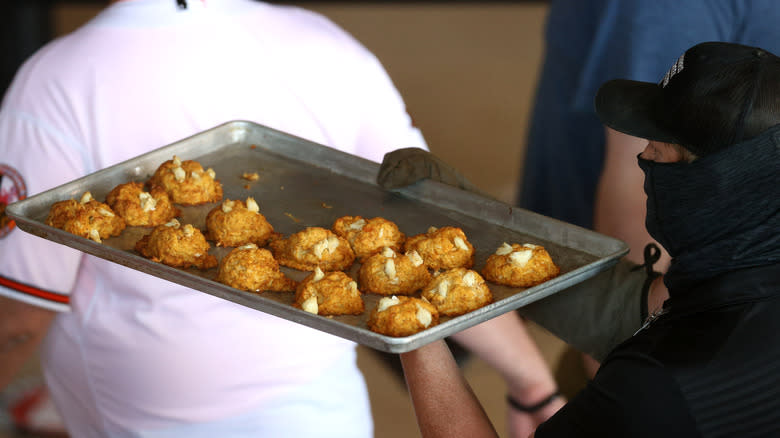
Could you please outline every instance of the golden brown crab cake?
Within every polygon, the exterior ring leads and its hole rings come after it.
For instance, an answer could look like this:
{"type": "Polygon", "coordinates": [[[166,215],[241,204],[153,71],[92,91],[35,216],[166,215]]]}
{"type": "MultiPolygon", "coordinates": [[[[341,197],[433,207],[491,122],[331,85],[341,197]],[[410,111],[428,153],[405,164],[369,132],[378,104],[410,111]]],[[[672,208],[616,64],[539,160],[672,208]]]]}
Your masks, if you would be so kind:
{"type": "Polygon", "coordinates": [[[201,231],[189,224],[182,226],[178,220],[174,219],[167,223],[156,227],[148,234],[136,242],[135,249],[145,257],[158,262],[174,267],[184,268],[193,267],[204,270],[217,266],[217,259],[208,253],[210,246],[201,231]]]}
{"type": "Polygon", "coordinates": [[[544,247],[527,243],[523,244],[511,244],[503,243],[487,260],[482,272],[486,280],[499,284],[515,287],[531,287],[551,279],[560,274],[560,270],[544,247]]]}
{"type": "Polygon", "coordinates": [[[54,203],[51,207],[46,220],[46,224],[85,238],[101,243],[103,239],[121,234],[126,226],[124,219],[115,213],[110,206],[94,199],[87,190],[78,201],[72,199],[54,203]]]}
{"type": "Polygon", "coordinates": [[[129,182],[117,186],[109,192],[106,198],[106,203],[131,226],[138,226],[151,227],[164,224],[181,214],[180,210],[173,205],[166,191],[159,187],[152,188],[150,192],[144,191],[144,185],[139,182],[129,182]]]}
{"type": "Polygon", "coordinates": [[[365,219],[360,216],[344,216],[336,219],[331,229],[338,235],[348,240],[358,259],[362,261],[367,257],[379,251],[384,247],[389,247],[397,251],[401,251],[405,236],[394,222],[388,220],[380,217],[376,217],[369,219],[365,219]]]}
{"type": "Polygon", "coordinates": [[[261,213],[258,205],[252,197],[248,197],[246,201],[234,200],[225,200],[209,212],[206,217],[206,224],[209,239],[215,241],[216,246],[234,247],[252,243],[263,247],[273,235],[274,231],[273,227],[261,213]]]}
{"type": "Polygon", "coordinates": [[[427,267],[435,271],[440,270],[445,270],[459,267],[472,268],[474,261],[474,248],[467,238],[463,230],[457,227],[447,226],[440,228],[430,227],[427,233],[416,235],[407,239],[404,246],[406,252],[414,250],[422,257],[427,267]]]}
{"type": "Polygon", "coordinates": [[[319,268],[315,268],[314,272],[305,278],[297,287],[294,306],[310,313],[326,316],[345,315],[359,315],[364,312],[365,306],[356,282],[343,271],[333,271],[325,273],[319,268]]]}
{"type": "Polygon", "coordinates": [[[367,327],[372,331],[389,336],[398,337],[409,336],[439,324],[439,312],[432,304],[423,299],[407,296],[391,296],[380,299],[377,305],[372,311],[367,322],[367,327]]]}
{"type": "Polygon", "coordinates": [[[431,282],[423,288],[422,296],[435,306],[441,315],[450,316],[461,315],[492,303],[493,297],[491,292],[483,277],[475,271],[464,268],[454,268],[443,272],[433,278],[431,282]]]}
{"type": "Polygon", "coordinates": [[[294,291],[297,286],[297,282],[285,276],[271,252],[251,243],[233,249],[220,260],[217,281],[237,289],[261,293],[265,291],[277,291],[281,292],[294,291]]]}
{"type": "Polygon", "coordinates": [[[312,271],[317,267],[324,271],[341,271],[346,270],[354,263],[355,255],[346,239],[339,237],[330,230],[320,227],[308,227],[290,236],[286,239],[276,239],[269,242],[269,247],[277,260],[281,265],[304,271],[312,271]]]}
{"type": "Polygon", "coordinates": [[[367,292],[383,295],[412,295],[430,282],[431,275],[419,254],[413,250],[403,255],[386,246],[381,252],[373,254],[364,261],[358,272],[358,278],[362,289],[367,292]]]}
{"type": "Polygon", "coordinates": [[[215,172],[210,168],[205,171],[199,162],[192,160],[181,161],[179,157],[174,156],[172,160],[168,160],[160,165],[148,182],[149,187],[161,187],[168,193],[174,203],[186,205],[198,205],[211,202],[219,202],[223,196],[222,184],[216,178],[215,172]]]}

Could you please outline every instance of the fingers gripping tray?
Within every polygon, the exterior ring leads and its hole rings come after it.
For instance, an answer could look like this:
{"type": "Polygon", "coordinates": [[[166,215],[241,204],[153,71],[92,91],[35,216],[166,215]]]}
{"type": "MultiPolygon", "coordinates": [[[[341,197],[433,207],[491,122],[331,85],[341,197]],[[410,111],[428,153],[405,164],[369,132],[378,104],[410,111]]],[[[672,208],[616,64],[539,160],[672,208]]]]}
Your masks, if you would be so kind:
{"type": "MultiPolygon", "coordinates": [[[[433,181],[424,181],[390,192],[375,183],[379,164],[248,121],[232,121],[7,206],[7,214],[21,230],[119,264],[223,299],[380,350],[395,353],[409,351],[563,290],[613,266],[628,250],[625,243],[588,230],[433,181]],[[131,181],[147,181],[161,164],[174,156],[195,161],[214,170],[224,189],[224,199],[241,200],[252,197],[276,232],[288,236],[309,227],[330,228],[336,219],[343,216],[381,217],[394,222],[408,236],[424,233],[431,227],[460,226],[475,249],[474,270],[480,271],[488,258],[503,242],[543,245],[560,268],[560,275],[534,287],[516,288],[489,283],[494,302],[458,317],[441,317],[439,324],[410,336],[392,338],[367,329],[366,320],[382,296],[368,293],[362,295],[366,310],[360,315],[323,317],[293,307],[294,292],[249,292],[235,289],[217,281],[217,267],[204,270],[175,268],[143,257],[134,248],[135,242],[151,229],[128,226],[119,236],[103,239],[101,243],[46,225],[46,218],[52,203],[78,198],[87,190],[100,202],[115,186],[131,181]],[[256,174],[257,180],[246,179],[246,174],[256,174]]],[[[180,220],[204,230],[206,214],[218,203],[179,207],[182,211],[180,220]]],[[[309,273],[282,267],[283,272],[298,282],[309,273]]],[[[209,252],[219,260],[232,248],[212,246],[209,252]]],[[[347,273],[356,278],[358,261],[347,273]]]]}

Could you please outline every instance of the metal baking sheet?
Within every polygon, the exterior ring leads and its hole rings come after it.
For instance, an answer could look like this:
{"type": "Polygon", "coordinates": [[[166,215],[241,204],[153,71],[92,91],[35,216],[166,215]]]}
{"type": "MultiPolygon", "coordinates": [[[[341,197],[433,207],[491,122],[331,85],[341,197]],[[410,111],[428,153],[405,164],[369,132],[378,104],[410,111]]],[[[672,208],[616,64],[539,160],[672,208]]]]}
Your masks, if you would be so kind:
{"type": "MultiPolygon", "coordinates": [[[[625,242],[433,181],[423,181],[399,190],[387,191],[375,184],[378,164],[248,121],[232,121],[10,205],[6,211],[22,230],[44,238],[158,277],[380,350],[393,353],[409,351],[540,299],[580,282],[615,264],[628,250],[625,242]],[[308,226],[330,227],[336,218],[346,215],[370,217],[380,216],[395,222],[407,236],[423,233],[431,226],[460,226],[476,249],[474,270],[481,270],[487,258],[503,243],[532,243],[545,246],[562,271],[558,277],[532,288],[513,288],[489,283],[496,302],[459,317],[442,317],[439,325],[411,336],[398,338],[377,334],[365,328],[368,315],[381,297],[374,294],[363,294],[366,310],[361,316],[324,317],[307,313],[292,306],[294,293],[263,292],[259,294],[237,290],[215,281],[217,268],[204,271],[174,268],[145,259],[133,250],[135,242],[151,230],[139,227],[128,227],[120,236],[104,240],[102,244],[47,226],[45,220],[51,205],[60,200],[78,198],[87,190],[102,202],[110,190],[121,183],[147,180],[160,164],[174,156],[199,161],[205,168],[212,167],[223,184],[225,199],[245,199],[250,196],[257,200],[262,212],[277,231],[287,236],[308,226]],[[253,183],[241,177],[244,172],[257,172],[261,178],[253,183]]],[[[205,214],[217,204],[183,208],[182,222],[205,229],[205,214]]],[[[297,280],[303,279],[308,273],[282,267],[284,273],[297,280]]],[[[211,251],[220,260],[230,249],[213,247],[211,251]]],[[[357,265],[349,272],[355,276],[357,265]]]]}

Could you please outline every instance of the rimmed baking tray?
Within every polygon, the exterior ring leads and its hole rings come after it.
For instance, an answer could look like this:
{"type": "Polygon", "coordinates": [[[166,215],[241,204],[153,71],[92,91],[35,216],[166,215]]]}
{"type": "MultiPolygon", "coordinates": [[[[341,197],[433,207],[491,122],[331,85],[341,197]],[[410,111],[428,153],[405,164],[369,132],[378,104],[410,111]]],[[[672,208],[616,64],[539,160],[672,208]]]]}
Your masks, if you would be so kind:
{"type": "MultiPolygon", "coordinates": [[[[388,191],[375,184],[379,164],[248,121],[232,121],[7,206],[7,213],[22,230],[151,275],[380,350],[393,353],[409,351],[558,292],[614,265],[629,250],[624,242],[469,192],[428,180],[394,191],[388,191]],[[381,297],[374,294],[364,294],[366,312],[359,316],[324,317],[307,313],[292,306],[294,294],[273,292],[256,293],[241,291],[216,282],[216,268],[205,271],[173,268],[144,258],[133,250],[135,242],[151,230],[147,228],[129,227],[119,236],[97,243],[46,225],[45,219],[52,204],[61,200],[80,197],[87,190],[101,202],[113,187],[129,181],[146,181],[161,163],[174,156],[199,161],[205,168],[212,167],[223,184],[225,199],[246,199],[249,195],[259,202],[261,211],[278,232],[288,235],[310,226],[330,228],[336,218],[347,215],[369,217],[379,216],[394,221],[407,236],[426,232],[429,227],[456,226],[463,229],[476,251],[474,270],[481,270],[487,258],[503,243],[532,243],[545,246],[562,271],[558,277],[534,287],[523,289],[490,284],[495,300],[492,304],[458,317],[443,317],[438,325],[411,336],[398,338],[377,334],[365,328],[368,315],[381,297]],[[245,173],[258,173],[258,181],[249,181],[241,176],[245,173]]],[[[205,229],[205,214],[217,204],[183,208],[182,222],[205,229]]],[[[300,280],[309,273],[282,268],[292,278],[300,280]]],[[[219,260],[230,249],[213,247],[211,251],[219,260]]],[[[357,265],[350,272],[354,277],[357,265]]]]}

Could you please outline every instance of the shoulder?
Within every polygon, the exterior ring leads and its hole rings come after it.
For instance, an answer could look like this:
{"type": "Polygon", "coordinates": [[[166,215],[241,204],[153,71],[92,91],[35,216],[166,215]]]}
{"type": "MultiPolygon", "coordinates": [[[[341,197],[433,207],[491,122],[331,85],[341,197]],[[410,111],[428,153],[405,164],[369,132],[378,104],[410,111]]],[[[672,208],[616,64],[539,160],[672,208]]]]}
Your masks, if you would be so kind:
{"type": "Polygon", "coordinates": [[[264,32],[265,35],[277,35],[279,46],[291,50],[297,49],[307,51],[313,54],[323,54],[344,56],[373,57],[367,48],[345,29],[321,13],[296,6],[286,5],[266,5],[265,9],[261,10],[258,16],[263,23],[273,27],[273,32],[264,32]]]}
{"type": "Polygon", "coordinates": [[[44,45],[23,62],[17,71],[4,97],[2,109],[34,113],[40,108],[53,106],[60,112],[68,111],[67,104],[71,95],[91,83],[92,78],[87,74],[90,70],[89,66],[99,61],[96,56],[90,56],[90,49],[85,42],[80,28],[72,33],[55,38],[44,45]]]}
{"type": "Polygon", "coordinates": [[[685,400],[674,378],[662,364],[649,355],[635,352],[618,352],[614,353],[606,360],[593,380],[562,409],[546,423],[540,427],[537,433],[538,438],[550,436],[629,436],[637,438],[662,436],[669,437],[683,437],[698,436],[695,423],[692,418],[685,400]],[[658,407],[663,405],[664,415],[658,415],[658,407]]]}
{"type": "Polygon", "coordinates": [[[390,90],[394,92],[394,87],[384,66],[374,53],[349,32],[323,14],[296,6],[286,5],[270,5],[264,4],[264,8],[258,9],[257,14],[244,18],[251,20],[243,22],[245,26],[253,26],[259,23],[265,29],[257,30],[255,34],[285,67],[288,73],[288,78],[302,88],[313,88],[319,94],[340,93],[342,99],[349,99],[346,93],[357,99],[364,99],[369,95],[375,95],[390,90]]]}
{"type": "Polygon", "coordinates": [[[300,86],[305,87],[311,85],[322,89],[324,84],[330,84],[329,88],[343,89],[345,87],[352,89],[379,81],[384,82],[386,73],[384,67],[375,55],[361,42],[345,29],[323,14],[296,6],[263,4],[255,13],[243,16],[243,25],[261,42],[263,49],[273,53],[273,59],[278,60],[290,74],[289,79],[293,80],[300,86]]]}
{"type": "Polygon", "coordinates": [[[59,38],[48,43],[34,53],[34,54],[24,61],[17,71],[5,97],[2,105],[6,107],[17,99],[21,94],[25,94],[31,92],[43,92],[42,86],[47,83],[55,79],[61,71],[61,52],[60,48],[64,43],[64,38],[59,38]]]}

